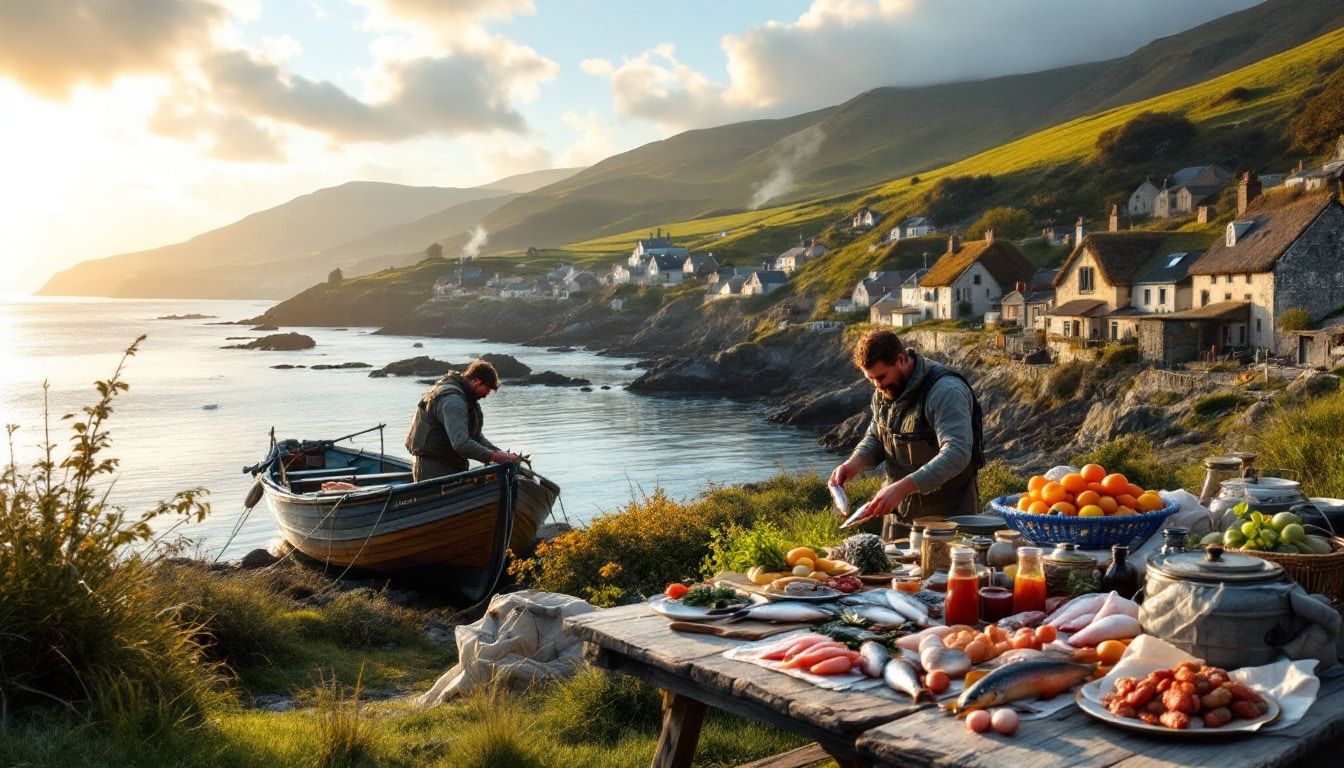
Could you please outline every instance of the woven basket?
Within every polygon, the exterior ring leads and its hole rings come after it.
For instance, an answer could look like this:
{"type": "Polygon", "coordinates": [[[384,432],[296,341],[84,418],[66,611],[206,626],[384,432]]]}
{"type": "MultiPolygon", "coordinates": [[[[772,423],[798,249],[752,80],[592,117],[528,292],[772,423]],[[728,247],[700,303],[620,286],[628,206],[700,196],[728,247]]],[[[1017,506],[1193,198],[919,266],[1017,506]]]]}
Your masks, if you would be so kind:
{"type": "Polygon", "coordinates": [[[1081,549],[1107,549],[1116,544],[1137,545],[1156,533],[1168,517],[1179,509],[1177,504],[1168,504],[1163,510],[1131,515],[1095,517],[1076,517],[1027,513],[1017,509],[1015,505],[1020,493],[991,500],[990,506],[994,513],[1002,516],[1010,527],[1022,534],[1024,538],[1040,545],[1073,542],[1081,549]]]}
{"type": "Polygon", "coordinates": [[[1246,550],[1236,550],[1241,553],[1254,556],[1283,566],[1288,576],[1310,594],[1321,594],[1330,598],[1336,606],[1344,604],[1344,538],[1335,537],[1331,539],[1332,552],[1328,554],[1292,554],[1246,550]]]}

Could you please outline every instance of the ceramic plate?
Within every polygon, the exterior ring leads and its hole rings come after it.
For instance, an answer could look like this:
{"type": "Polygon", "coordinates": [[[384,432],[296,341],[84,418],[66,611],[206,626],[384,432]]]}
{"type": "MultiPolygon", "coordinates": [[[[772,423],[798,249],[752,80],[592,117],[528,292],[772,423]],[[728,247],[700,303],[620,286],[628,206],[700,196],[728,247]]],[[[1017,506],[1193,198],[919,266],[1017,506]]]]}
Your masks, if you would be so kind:
{"type": "Polygon", "coordinates": [[[1100,687],[1104,680],[1096,680],[1084,686],[1076,695],[1078,706],[1086,714],[1120,728],[1149,734],[1195,738],[1218,737],[1231,733],[1243,733],[1255,731],[1279,718],[1280,708],[1275,700],[1264,694],[1260,694],[1270,708],[1256,719],[1234,719],[1226,725],[1216,728],[1201,727],[1182,730],[1168,728],[1160,725],[1151,725],[1136,719],[1121,717],[1112,714],[1100,703],[1101,691],[1100,687]]]}
{"type": "MultiPolygon", "coordinates": [[[[726,619],[729,615],[719,614],[711,615],[708,608],[693,606],[686,606],[663,595],[657,595],[649,598],[648,602],[651,609],[666,617],[677,621],[704,622],[720,621],[726,619]]],[[[743,605],[749,604],[749,600],[743,599],[743,605]]]]}

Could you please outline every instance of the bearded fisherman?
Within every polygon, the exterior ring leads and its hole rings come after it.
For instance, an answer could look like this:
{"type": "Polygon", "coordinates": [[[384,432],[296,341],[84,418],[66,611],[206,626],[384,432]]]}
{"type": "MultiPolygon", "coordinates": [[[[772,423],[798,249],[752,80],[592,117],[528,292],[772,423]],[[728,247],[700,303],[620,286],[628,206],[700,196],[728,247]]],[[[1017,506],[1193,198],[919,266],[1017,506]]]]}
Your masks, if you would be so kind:
{"type": "Polygon", "coordinates": [[[865,436],[846,461],[834,469],[828,480],[836,487],[881,463],[887,481],[868,504],[860,520],[885,515],[883,539],[896,539],[893,525],[907,525],[915,518],[932,515],[949,516],[978,514],[977,470],[983,465],[979,406],[970,385],[960,373],[923,357],[904,345],[897,333],[884,329],[868,331],[858,341],[853,356],[854,362],[874,388],[871,404],[872,417],[865,436]]]}
{"type": "Polygon", "coordinates": [[[406,448],[414,456],[413,477],[415,482],[468,470],[470,458],[484,464],[518,462],[522,459],[516,454],[500,450],[483,435],[483,414],[479,402],[499,387],[498,371],[488,362],[476,359],[462,372],[450,371],[425,392],[417,406],[406,442],[406,448]]]}

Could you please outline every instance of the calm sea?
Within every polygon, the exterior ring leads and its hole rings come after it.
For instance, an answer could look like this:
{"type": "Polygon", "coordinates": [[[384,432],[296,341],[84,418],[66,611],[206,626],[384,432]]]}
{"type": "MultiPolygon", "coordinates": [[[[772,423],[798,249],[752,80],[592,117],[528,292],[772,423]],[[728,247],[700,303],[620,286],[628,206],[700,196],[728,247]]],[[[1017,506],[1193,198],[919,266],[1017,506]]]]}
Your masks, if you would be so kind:
{"type": "Polygon", "coordinates": [[[459,363],[485,353],[511,354],[532,369],[591,379],[594,389],[505,386],[483,402],[487,436],[500,447],[531,455],[534,468],[564,488],[551,519],[580,524],[661,488],[675,499],[689,499],[712,486],[757,481],[783,471],[826,473],[840,460],[819,447],[810,433],[767,423],[761,408],[721,399],[633,395],[622,388],[638,375],[628,359],[478,341],[375,335],[372,328],[288,328],[314,337],[316,348],[294,353],[222,348],[264,335],[230,322],[260,315],[271,302],[32,298],[0,303],[0,424],[19,424],[12,440],[19,467],[31,465],[44,441],[44,401],[58,458],[66,456],[70,430],[60,416],[96,402],[95,381],[109,378],[132,340],[146,334],[137,355],[127,360],[122,378],[131,388],[115,400],[109,454],[121,462],[108,499],[131,513],[147,509],[181,489],[200,486],[210,490],[211,516],[205,523],[177,529],[206,554],[235,559],[250,550],[275,544],[275,529],[263,502],[244,518],[243,501],[252,479],[241,468],[264,459],[272,427],[278,438],[327,439],[384,424],[386,429],[347,443],[405,456],[403,443],[412,410],[425,385],[414,378],[370,378],[369,369],[313,370],[311,366],[361,362],[376,367],[418,355],[459,363]],[[200,314],[205,319],[165,319],[200,314]]]}

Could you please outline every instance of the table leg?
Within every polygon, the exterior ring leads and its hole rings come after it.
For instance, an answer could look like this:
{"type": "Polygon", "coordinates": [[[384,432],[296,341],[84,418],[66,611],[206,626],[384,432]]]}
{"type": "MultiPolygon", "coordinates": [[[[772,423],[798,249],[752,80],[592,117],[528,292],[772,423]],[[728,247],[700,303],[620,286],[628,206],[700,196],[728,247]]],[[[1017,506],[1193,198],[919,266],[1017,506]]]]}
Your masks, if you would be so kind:
{"type": "Polygon", "coordinates": [[[663,690],[663,720],[661,733],[651,768],[690,768],[708,705],[695,699],[663,690]]]}

